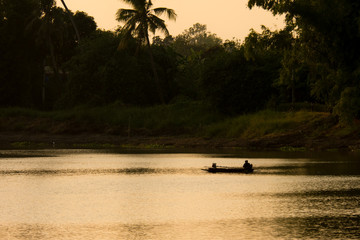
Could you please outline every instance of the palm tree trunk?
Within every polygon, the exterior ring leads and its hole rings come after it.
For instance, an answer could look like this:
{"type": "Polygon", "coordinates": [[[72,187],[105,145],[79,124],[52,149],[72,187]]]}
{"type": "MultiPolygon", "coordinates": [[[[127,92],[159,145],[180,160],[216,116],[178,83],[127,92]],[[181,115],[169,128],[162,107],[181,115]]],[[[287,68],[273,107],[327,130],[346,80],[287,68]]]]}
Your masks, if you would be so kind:
{"type": "Polygon", "coordinates": [[[77,27],[74,20],[72,15],[70,11],[67,7],[67,5],[66,5],[64,0],[61,0],[62,3],[69,17],[71,22],[72,22],[73,27],[75,31],[78,42],[79,44],[80,42],[80,35],[77,27]]]}
{"type": "Polygon", "coordinates": [[[155,82],[159,96],[160,100],[162,104],[165,104],[164,96],[162,91],[159,78],[157,73],[153,56],[149,39],[148,33],[146,31],[145,34],[148,48],[149,50],[150,60],[152,68],[153,74],[154,74],[155,82]]]}

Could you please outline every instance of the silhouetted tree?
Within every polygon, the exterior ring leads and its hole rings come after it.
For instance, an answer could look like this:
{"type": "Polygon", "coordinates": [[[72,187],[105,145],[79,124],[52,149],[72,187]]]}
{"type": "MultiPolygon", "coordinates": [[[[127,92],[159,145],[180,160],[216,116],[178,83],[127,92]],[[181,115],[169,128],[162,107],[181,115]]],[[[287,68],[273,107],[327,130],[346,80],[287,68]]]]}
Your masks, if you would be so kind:
{"type": "Polygon", "coordinates": [[[273,82],[278,76],[278,71],[280,66],[279,61],[270,61],[266,64],[262,61],[247,59],[245,53],[244,46],[239,49],[227,52],[225,48],[219,49],[209,54],[205,61],[202,79],[202,88],[206,99],[218,110],[226,114],[239,114],[256,111],[263,108],[273,94],[273,82]]]}
{"type": "Polygon", "coordinates": [[[207,31],[207,26],[199,23],[196,23],[191,27],[183,32],[183,33],[176,36],[173,42],[173,47],[176,51],[184,56],[192,55],[194,51],[195,52],[204,52],[209,49],[216,46],[220,46],[222,43],[222,39],[217,36],[217,35],[207,31]]]}
{"type": "Polygon", "coordinates": [[[91,36],[96,31],[97,27],[97,25],[93,17],[88,15],[86,12],[81,11],[77,11],[73,17],[75,23],[78,29],[79,34],[81,39],[84,38],[91,36]]]}
{"type": "Polygon", "coordinates": [[[165,35],[169,35],[169,33],[164,20],[160,19],[158,16],[165,13],[169,19],[176,20],[176,15],[174,10],[166,8],[152,8],[153,5],[151,0],[123,0],[123,1],[132,5],[133,9],[119,9],[116,15],[119,22],[126,22],[122,29],[125,33],[124,37],[119,46],[120,48],[124,45],[127,40],[129,36],[133,35],[139,42],[147,45],[149,50],[150,60],[159,96],[162,103],[165,102],[163,94],[161,88],[153,56],[150,45],[149,35],[149,31],[154,34],[156,30],[162,31],[165,35]]]}

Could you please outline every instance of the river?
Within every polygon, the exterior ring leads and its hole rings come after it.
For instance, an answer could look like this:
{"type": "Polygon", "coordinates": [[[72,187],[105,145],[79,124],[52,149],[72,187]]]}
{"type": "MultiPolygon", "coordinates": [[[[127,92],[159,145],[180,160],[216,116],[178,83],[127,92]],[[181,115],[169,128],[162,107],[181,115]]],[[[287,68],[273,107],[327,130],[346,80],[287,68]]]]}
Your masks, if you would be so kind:
{"type": "Polygon", "coordinates": [[[148,240],[203,239],[360,239],[360,155],[343,153],[283,153],[279,152],[195,153],[129,153],[112,150],[52,150],[0,150],[0,239],[144,239],[148,240]],[[200,169],[215,163],[227,166],[241,166],[247,158],[254,166],[255,170],[253,174],[208,173],[200,169]]]}

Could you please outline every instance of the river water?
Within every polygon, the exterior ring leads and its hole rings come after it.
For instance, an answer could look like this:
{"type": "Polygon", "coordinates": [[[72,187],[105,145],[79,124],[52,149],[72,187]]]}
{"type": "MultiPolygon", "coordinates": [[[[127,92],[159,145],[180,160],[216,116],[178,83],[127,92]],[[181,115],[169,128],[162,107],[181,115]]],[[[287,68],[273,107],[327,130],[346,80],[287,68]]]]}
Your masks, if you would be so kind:
{"type": "Polygon", "coordinates": [[[0,150],[0,239],[144,239],[148,240],[189,239],[360,239],[360,156],[356,154],[322,153],[196,153],[125,153],[103,150],[0,150]],[[244,174],[208,173],[200,169],[215,162],[219,165],[234,166],[241,166],[246,158],[254,165],[255,170],[254,174],[244,174]]]}

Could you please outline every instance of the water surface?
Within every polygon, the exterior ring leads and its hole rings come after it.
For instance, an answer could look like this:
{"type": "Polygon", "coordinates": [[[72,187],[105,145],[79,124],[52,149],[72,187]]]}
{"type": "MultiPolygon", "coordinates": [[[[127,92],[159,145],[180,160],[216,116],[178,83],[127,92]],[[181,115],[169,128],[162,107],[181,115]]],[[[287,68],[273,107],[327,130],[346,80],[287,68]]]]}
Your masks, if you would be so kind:
{"type": "Polygon", "coordinates": [[[360,162],[358,155],[345,154],[241,153],[232,154],[226,153],[217,154],[141,153],[128,154],[102,150],[29,150],[25,151],[0,151],[0,239],[360,239],[360,162]],[[217,165],[241,166],[246,158],[255,166],[254,174],[213,174],[200,170],[216,161],[217,165]]]}

